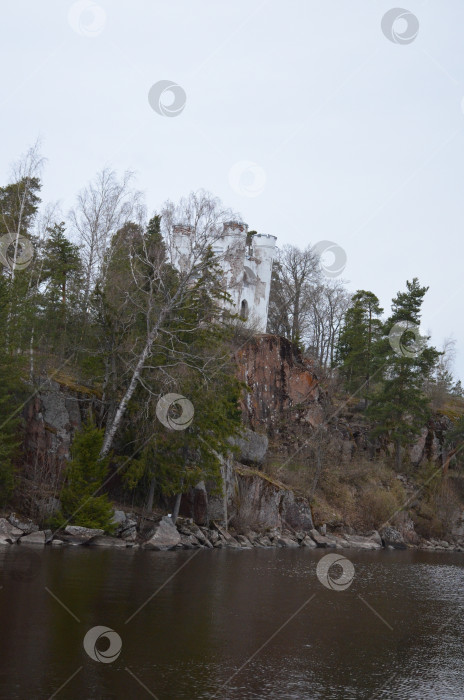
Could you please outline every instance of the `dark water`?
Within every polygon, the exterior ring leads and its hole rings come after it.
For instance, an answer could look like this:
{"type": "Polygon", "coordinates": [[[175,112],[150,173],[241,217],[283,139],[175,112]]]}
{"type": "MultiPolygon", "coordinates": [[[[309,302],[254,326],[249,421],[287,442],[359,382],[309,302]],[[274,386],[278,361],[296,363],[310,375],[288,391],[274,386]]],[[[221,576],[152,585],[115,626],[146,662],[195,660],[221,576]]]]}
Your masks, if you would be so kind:
{"type": "MultiPolygon", "coordinates": [[[[355,567],[355,580],[346,591],[327,590],[316,577],[316,564],[328,551],[290,550],[208,551],[164,553],[73,548],[36,550],[24,547],[0,547],[0,697],[18,699],[155,698],[159,700],[209,698],[237,699],[368,698],[464,699],[464,554],[405,552],[346,552],[355,567]],[[92,659],[83,648],[84,635],[96,625],[113,629],[122,643],[120,655],[109,664],[92,659]]],[[[104,654],[109,642],[100,638],[96,649],[104,654]]]]}

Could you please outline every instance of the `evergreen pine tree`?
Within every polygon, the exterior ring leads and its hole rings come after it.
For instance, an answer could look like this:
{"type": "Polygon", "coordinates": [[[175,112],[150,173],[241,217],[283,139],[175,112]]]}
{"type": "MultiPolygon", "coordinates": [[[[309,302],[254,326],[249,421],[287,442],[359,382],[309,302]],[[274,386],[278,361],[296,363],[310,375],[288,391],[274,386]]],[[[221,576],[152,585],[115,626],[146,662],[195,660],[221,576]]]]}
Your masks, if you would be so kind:
{"type": "Polygon", "coordinates": [[[68,302],[70,280],[75,279],[81,270],[81,264],[78,247],[69,241],[65,234],[65,224],[62,222],[49,229],[49,235],[45,244],[43,254],[43,261],[42,278],[46,283],[46,297],[48,309],[55,313],[57,312],[64,313],[68,302]]]}
{"type": "Polygon", "coordinates": [[[429,337],[418,337],[423,299],[429,287],[420,287],[417,277],[410,282],[406,282],[406,292],[399,292],[392,302],[392,313],[383,328],[384,338],[378,346],[379,351],[378,358],[382,363],[383,380],[379,388],[372,396],[368,414],[374,420],[373,437],[386,436],[394,442],[396,467],[399,472],[402,462],[402,449],[425,425],[430,413],[429,402],[424,392],[424,383],[431,375],[440,354],[435,348],[427,345],[429,337]]]}
{"type": "Polygon", "coordinates": [[[376,345],[381,337],[382,324],[379,318],[383,311],[375,294],[369,291],[358,290],[352,298],[351,304],[345,316],[344,326],[339,339],[337,350],[337,358],[340,373],[345,380],[346,387],[349,392],[356,392],[361,389],[360,394],[364,399],[366,409],[368,404],[370,389],[371,377],[376,368],[376,345]]]}
{"type": "MultiPolygon", "coordinates": [[[[37,251],[37,242],[32,234],[32,227],[40,202],[39,194],[41,187],[40,179],[34,177],[30,178],[26,177],[0,188],[0,236],[9,235],[12,242],[9,247],[8,261],[14,260],[15,240],[16,236],[27,238],[37,251]]],[[[6,347],[15,352],[29,346],[30,338],[31,317],[34,312],[30,303],[31,277],[33,273],[33,263],[24,267],[12,265],[1,269],[2,262],[0,259],[0,273],[7,280],[8,294],[7,302],[8,312],[5,319],[5,331],[6,347]]],[[[21,239],[18,239],[18,255],[23,247],[21,239]]]]}
{"type": "Polygon", "coordinates": [[[61,493],[62,510],[65,521],[81,526],[92,528],[102,528],[107,531],[111,531],[112,507],[106,494],[96,495],[102,486],[108,472],[108,459],[100,459],[99,455],[103,439],[103,430],[98,428],[90,421],[75,435],[71,450],[71,459],[67,466],[66,477],[66,484],[61,493]]]}

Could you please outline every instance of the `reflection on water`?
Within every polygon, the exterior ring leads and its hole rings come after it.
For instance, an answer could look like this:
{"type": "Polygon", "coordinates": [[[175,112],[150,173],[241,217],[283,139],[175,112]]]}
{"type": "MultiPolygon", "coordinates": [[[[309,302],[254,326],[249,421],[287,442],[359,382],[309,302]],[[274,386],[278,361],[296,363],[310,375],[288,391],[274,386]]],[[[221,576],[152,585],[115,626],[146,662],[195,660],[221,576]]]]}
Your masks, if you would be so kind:
{"type": "Polygon", "coordinates": [[[187,552],[101,551],[76,547],[36,550],[24,546],[0,548],[0,697],[9,699],[62,698],[157,698],[163,700],[220,698],[229,700],[325,698],[448,700],[464,697],[463,621],[464,554],[405,552],[348,552],[356,573],[350,588],[340,592],[326,589],[316,578],[316,563],[327,553],[322,550],[231,550],[187,552]],[[114,636],[95,634],[97,652],[92,657],[83,647],[84,636],[97,625],[114,632],[114,636]],[[108,646],[120,638],[122,646],[113,661],[108,646]]]}

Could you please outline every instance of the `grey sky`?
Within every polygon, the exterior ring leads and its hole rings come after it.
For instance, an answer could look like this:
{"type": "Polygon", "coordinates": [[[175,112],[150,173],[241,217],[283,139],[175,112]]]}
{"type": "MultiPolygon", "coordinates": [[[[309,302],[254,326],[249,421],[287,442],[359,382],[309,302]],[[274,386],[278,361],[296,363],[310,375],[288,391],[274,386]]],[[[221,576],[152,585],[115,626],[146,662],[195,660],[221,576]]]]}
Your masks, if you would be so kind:
{"type": "MultiPolygon", "coordinates": [[[[3,184],[8,178],[8,167],[40,134],[48,161],[44,173],[43,200],[61,200],[64,212],[72,205],[76,192],[104,165],[137,171],[138,186],[145,191],[150,213],[167,198],[175,199],[199,187],[207,188],[240,213],[252,229],[277,236],[279,245],[288,242],[302,246],[328,238],[346,249],[347,263],[343,276],[353,290],[360,288],[374,290],[388,311],[391,297],[414,275],[430,287],[424,309],[423,330],[429,330],[437,346],[450,334],[458,343],[457,374],[464,378],[464,329],[461,319],[464,186],[464,52],[462,48],[464,2],[408,1],[406,6],[420,21],[416,39],[405,45],[390,42],[381,31],[381,18],[394,4],[382,1],[242,0],[100,0],[79,14],[81,5],[64,0],[18,0],[3,4],[0,31],[3,70],[1,104],[3,141],[0,174],[3,184]],[[185,109],[175,117],[160,116],[148,103],[149,87],[161,80],[172,80],[186,91],[185,109]],[[242,162],[256,163],[258,167],[240,176],[242,162]]],[[[406,28],[404,20],[395,25],[399,32],[406,28]]]]}

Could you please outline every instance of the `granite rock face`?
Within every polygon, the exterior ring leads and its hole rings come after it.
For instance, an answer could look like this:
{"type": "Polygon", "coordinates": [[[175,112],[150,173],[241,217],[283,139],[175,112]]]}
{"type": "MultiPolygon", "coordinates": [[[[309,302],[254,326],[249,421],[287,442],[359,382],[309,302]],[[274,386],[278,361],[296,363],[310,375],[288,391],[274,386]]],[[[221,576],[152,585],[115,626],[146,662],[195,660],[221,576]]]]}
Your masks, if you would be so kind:
{"type": "Polygon", "coordinates": [[[8,520],[4,518],[0,518],[0,545],[6,545],[13,544],[24,534],[23,531],[11,524],[8,520]]]}
{"type": "Polygon", "coordinates": [[[291,530],[300,530],[306,532],[313,528],[313,522],[310,506],[306,499],[296,496],[293,491],[259,471],[227,460],[224,466],[223,472],[225,493],[221,496],[210,496],[208,505],[209,519],[219,522],[224,522],[225,512],[225,502],[227,502],[227,518],[229,522],[241,528],[252,529],[260,532],[269,528],[276,528],[281,529],[288,526],[291,530]]]}
{"type": "Polygon", "coordinates": [[[395,527],[387,526],[381,530],[380,535],[382,539],[384,546],[396,549],[406,549],[406,544],[402,535],[395,527]]]}
{"type": "Polygon", "coordinates": [[[69,455],[70,448],[75,430],[81,428],[81,415],[79,405],[79,393],[71,396],[69,392],[61,387],[57,381],[49,380],[43,384],[41,389],[27,405],[24,410],[24,417],[26,427],[24,445],[24,474],[29,479],[36,479],[46,483],[51,487],[60,486],[60,476],[63,472],[69,455]]]}
{"type": "Polygon", "coordinates": [[[239,449],[237,456],[238,461],[247,465],[259,465],[263,463],[268,447],[268,437],[264,434],[259,434],[247,428],[245,428],[242,436],[231,439],[231,443],[238,447],[239,449]]]}
{"type": "Polygon", "coordinates": [[[346,534],[344,536],[344,540],[347,542],[348,546],[357,549],[373,550],[377,550],[382,548],[382,542],[377,532],[375,535],[370,537],[359,536],[346,534]]]}
{"type": "Polygon", "coordinates": [[[32,520],[24,518],[18,518],[15,513],[11,513],[7,520],[15,527],[22,531],[26,535],[31,533],[36,532],[40,529],[32,520]]]}
{"type": "Polygon", "coordinates": [[[310,530],[310,535],[318,547],[325,548],[336,548],[336,539],[326,535],[322,535],[315,529],[310,530]]]}
{"type": "Polygon", "coordinates": [[[21,538],[20,543],[22,545],[27,544],[36,545],[40,545],[44,546],[46,544],[47,534],[43,531],[37,531],[24,536],[21,538]]]}
{"type": "Polygon", "coordinates": [[[297,405],[301,419],[312,425],[319,425],[324,417],[319,402],[321,395],[319,385],[311,362],[300,353],[291,342],[281,337],[264,334],[256,337],[235,352],[239,379],[245,383],[250,390],[243,399],[242,408],[245,421],[253,430],[264,431],[271,436],[279,432],[279,424],[281,417],[297,405]]]}
{"type": "Polygon", "coordinates": [[[164,516],[156,527],[154,533],[143,545],[144,549],[165,550],[173,549],[181,543],[181,536],[170,517],[164,516]]]}
{"type": "Polygon", "coordinates": [[[92,537],[104,535],[104,530],[100,529],[96,529],[88,528],[81,526],[77,526],[69,525],[65,527],[65,533],[81,540],[86,541],[90,540],[92,537]]]}
{"type": "Polygon", "coordinates": [[[134,542],[137,535],[137,521],[133,515],[120,510],[115,510],[112,521],[115,526],[114,533],[115,536],[120,538],[129,542],[134,542]]]}

